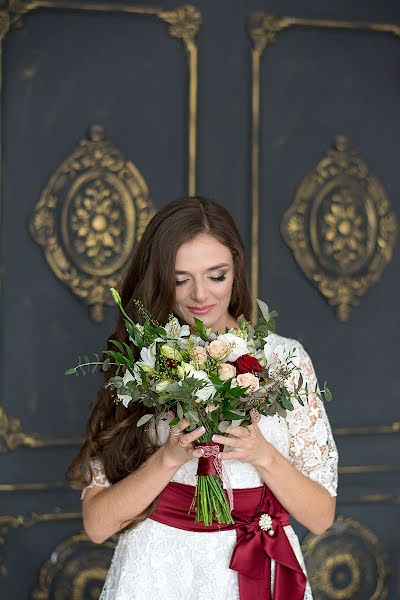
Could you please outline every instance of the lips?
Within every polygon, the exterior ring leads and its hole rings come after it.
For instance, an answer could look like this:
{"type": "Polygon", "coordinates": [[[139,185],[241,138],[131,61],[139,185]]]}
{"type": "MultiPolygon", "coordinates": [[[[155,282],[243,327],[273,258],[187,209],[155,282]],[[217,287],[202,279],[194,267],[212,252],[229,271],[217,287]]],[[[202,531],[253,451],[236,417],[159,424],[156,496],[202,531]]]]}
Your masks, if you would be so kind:
{"type": "Polygon", "coordinates": [[[195,314],[205,314],[209,312],[213,307],[215,305],[207,305],[209,306],[197,307],[188,307],[189,311],[195,314]]]}

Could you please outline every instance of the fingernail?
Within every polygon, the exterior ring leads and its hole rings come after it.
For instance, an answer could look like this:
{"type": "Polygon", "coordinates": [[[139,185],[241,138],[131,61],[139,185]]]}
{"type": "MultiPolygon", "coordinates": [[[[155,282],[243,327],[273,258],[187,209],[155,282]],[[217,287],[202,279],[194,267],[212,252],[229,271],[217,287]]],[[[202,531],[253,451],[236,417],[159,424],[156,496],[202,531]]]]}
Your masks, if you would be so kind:
{"type": "Polygon", "coordinates": [[[198,449],[201,454],[204,454],[204,449],[202,448],[200,448],[198,449]]]}
{"type": "Polygon", "coordinates": [[[200,426],[197,431],[200,433],[200,432],[203,433],[205,432],[205,428],[204,426],[200,426]]]}
{"type": "Polygon", "coordinates": [[[212,437],[212,441],[217,441],[218,436],[214,434],[212,437]]]}

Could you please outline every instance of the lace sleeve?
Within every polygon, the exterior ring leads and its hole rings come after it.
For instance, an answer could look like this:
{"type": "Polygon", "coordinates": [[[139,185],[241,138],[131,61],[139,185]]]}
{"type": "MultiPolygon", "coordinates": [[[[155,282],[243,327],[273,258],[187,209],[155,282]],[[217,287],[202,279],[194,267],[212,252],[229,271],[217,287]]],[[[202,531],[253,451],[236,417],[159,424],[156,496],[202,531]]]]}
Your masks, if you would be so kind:
{"type": "MultiPolygon", "coordinates": [[[[337,481],[338,453],[326,412],[324,404],[314,392],[317,380],[311,359],[301,344],[298,343],[297,356],[297,363],[301,370],[304,383],[301,391],[305,392],[305,384],[308,383],[308,401],[304,398],[304,407],[296,400],[294,400],[294,410],[287,413],[287,419],[290,439],[289,458],[293,465],[306,475],[323,486],[333,496],[337,496],[337,481]]],[[[291,382],[292,386],[298,381],[299,371],[295,371],[291,382]]]]}
{"type": "Polygon", "coordinates": [[[90,461],[90,468],[92,475],[92,479],[90,484],[82,490],[81,496],[81,500],[83,499],[85,494],[87,490],[95,486],[104,487],[110,487],[111,484],[106,477],[101,459],[96,458],[90,461]]]}

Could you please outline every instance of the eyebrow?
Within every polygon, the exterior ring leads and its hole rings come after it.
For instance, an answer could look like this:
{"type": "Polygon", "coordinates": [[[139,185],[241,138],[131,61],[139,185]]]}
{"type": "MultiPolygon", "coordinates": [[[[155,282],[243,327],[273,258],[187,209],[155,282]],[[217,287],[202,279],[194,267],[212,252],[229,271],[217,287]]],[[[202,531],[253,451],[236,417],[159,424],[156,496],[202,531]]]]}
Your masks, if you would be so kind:
{"type": "MultiPolygon", "coordinates": [[[[221,264],[216,265],[207,269],[207,271],[212,271],[221,268],[225,267],[229,267],[229,264],[225,263],[221,263],[221,264]]],[[[175,274],[190,274],[188,273],[190,272],[177,270],[176,269],[175,274]]]]}

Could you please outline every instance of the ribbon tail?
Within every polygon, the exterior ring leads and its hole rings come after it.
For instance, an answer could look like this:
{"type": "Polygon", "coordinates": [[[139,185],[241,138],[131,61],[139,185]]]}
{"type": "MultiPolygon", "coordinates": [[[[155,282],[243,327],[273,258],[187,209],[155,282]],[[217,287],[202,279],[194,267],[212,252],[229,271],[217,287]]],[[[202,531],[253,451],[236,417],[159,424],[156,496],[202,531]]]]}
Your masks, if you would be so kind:
{"type": "Polygon", "coordinates": [[[271,538],[267,536],[263,537],[264,545],[264,550],[275,562],[274,591],[273,600],[285,600],[288,598],[295,600],[303,600],[307,581],[307,579],[299,563],[292,547],[282,526],[278,525],[279,531],[276,530],[275,535],[271,538]]]}
{"type": "Polygon", "coordinates": [[[223,486],[226,488],[228,495],[230,510],[232,512],[234,508],[234,500],[232,488],[227,472],[223,464],[222,460],[215,457],[213,463],[223,483],[223,486]]]}

